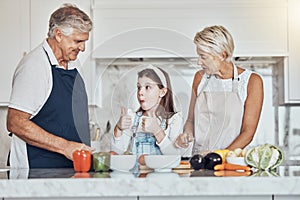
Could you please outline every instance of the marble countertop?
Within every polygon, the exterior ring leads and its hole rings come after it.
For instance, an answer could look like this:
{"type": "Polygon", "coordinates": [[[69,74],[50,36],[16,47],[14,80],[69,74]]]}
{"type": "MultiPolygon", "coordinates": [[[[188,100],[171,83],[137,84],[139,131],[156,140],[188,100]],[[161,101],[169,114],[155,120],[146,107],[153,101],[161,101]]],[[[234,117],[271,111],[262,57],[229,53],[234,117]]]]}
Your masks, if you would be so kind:
{"type": "Polygon", "coordinates": [[[100,173],[90,172],[92,173],[74,173],[73,169],[41,169],[0,171],[0,197],[4,198],[11,197],[72,197],[125,197],[148,196],[191,196],[214,195],[300,195],[300,166],[280,166],[276,173],[269,174],[269,176],[254,174],[250,176],[238,176],[218,177],[211,171],[174,170],[171,172],[151,172],[147,171],[136,174],[120,172],[100,173]]]}

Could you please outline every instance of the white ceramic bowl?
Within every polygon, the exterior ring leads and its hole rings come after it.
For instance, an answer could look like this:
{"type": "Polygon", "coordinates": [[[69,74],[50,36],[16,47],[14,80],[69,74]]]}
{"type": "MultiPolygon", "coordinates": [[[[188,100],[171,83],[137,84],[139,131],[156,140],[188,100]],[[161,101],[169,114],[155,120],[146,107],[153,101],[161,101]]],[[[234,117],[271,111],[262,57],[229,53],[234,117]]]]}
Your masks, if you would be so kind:
{"type": "Polygon", "coordinates": [[[234,164],[238,165],[247,166],[247,164],[245,160],[245,157],[226,157],[226,159],[227,163],[234,164]]]}
{"type": "Polygon", "coordinates": [[[110,169],[120,171],[127,172],[132,169],[135,165],[136,161],[136,155],[111,155],[110,164],[110,169]]]}
{"type": "Polygon", "coordinates": [[[158,172],[167,172],[172,170],[172,168],[179,166],[181,159],[181,155],[146,155],[145,158],[145,162],[146,166],[153,169],[158,172]]]}

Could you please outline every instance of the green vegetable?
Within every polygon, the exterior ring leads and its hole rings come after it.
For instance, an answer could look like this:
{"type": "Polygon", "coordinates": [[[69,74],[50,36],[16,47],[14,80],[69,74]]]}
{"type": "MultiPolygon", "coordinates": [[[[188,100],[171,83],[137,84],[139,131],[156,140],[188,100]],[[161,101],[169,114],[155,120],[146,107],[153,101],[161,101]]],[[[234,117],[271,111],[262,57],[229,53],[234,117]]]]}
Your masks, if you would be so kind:
{"type": "Polygon", "coordinates": [[[284,158],[284,156],[283,152],[280,148],[273,145],[268,144],[264,144],[251,149],[247,151],[245,159],[247,163],[248,164],[258,169],[265,170],[270,170],[274,169],[281,164],[284,158]]]}
{"type": "Polygon", "coordinates": [[[269,171],[263,170],[259,170],[255,172],[254,172],[252,176],[267,177],[278,177],[279,175],[275,172],[271,170],[269,171]]]}
{"type": "Polygon", "coordinates": [[[93,156],[93,167],[96,172],[98,171],[102,171],[105,172],[109,171],[110,165],[110,153],[108,152],[97,152],[99,153],[94,153],[93,156]]]}

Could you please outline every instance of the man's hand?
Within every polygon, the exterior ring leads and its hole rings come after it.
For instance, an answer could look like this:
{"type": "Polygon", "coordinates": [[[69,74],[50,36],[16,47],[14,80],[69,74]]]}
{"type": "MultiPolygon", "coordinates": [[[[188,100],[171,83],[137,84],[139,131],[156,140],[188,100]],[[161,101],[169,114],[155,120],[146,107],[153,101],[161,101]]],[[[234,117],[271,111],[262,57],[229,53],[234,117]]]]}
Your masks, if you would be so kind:
{"type": "Polygon", "coordinates": [[[65,149],[64,155],[68,158],[68,159],[73,160],[73,152],[77,150],[84,150],[91,151],[91,153],[93,149],[90,147],[82,143],[75,142],[71,141],[68,141],[68,144],[66,148],[65,149]]]}

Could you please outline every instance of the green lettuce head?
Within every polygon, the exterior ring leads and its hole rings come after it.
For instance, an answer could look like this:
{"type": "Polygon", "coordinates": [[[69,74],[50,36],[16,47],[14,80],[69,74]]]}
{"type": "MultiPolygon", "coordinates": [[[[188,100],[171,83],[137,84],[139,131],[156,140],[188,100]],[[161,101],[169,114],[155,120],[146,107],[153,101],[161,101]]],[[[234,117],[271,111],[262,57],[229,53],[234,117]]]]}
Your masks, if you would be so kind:
{"type": "Polygon", "coordinates": [[[274,169],[282,163],[284,159],[284,155],[282,150],[280,148],[273,145],[268,144],[264,144],[251,149],[247,151],[245,159],[247,163],[248,164],[258,169],[265,170],[272,170],[274,169]]]}

